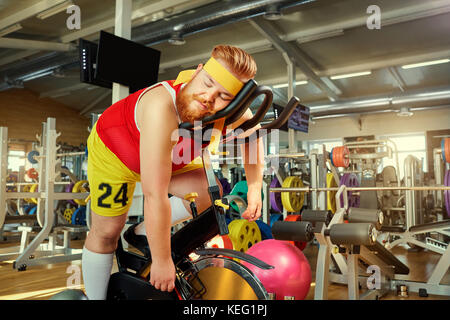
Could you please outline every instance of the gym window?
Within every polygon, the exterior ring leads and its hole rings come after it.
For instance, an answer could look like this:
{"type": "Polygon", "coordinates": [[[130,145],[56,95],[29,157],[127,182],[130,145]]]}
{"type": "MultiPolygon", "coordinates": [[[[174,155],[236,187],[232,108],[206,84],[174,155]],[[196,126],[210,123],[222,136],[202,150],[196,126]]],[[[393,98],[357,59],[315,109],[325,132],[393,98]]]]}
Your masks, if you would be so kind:
{"type": "Polygon", "coordinates": [[[8,152],[8,170],[15,171],[19,171],[19,167],[21,166],[25,166],[25,151],[12,150],[8,152]]]}
{"type": "MultiPolygon", "coordinates": [[[[380,136],[379,139],[388,139],[394,142],[397,148],[398,152],[399,169],[400,173],[397,173],[402,180],[404,176],[404,162],[408,155],[412,155],[422,161],[422,169],[425,173],[427,170],[426,141],[425,134],[411,134],[407,135],[380,136]]],[[[384,168],[389,165],[395,166],[395,154],[392,159],[387,158],[383,158],[381,166],[384,168]]]]}

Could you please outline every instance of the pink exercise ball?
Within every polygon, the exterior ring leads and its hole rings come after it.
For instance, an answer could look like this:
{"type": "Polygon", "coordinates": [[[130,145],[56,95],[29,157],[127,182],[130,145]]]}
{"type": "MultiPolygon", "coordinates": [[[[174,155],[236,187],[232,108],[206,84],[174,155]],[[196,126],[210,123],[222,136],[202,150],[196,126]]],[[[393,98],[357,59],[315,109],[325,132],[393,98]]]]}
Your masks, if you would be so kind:
{"type": "Polygon", "coordinates": [[[308,261],[301,250],[289,243],[285,241],[271,239],[267,239],[259,242],[250,247],[246,252],[270,265],[276,267],[269,270],[264,270],[257,267],[252,264],[242,261],[242,264],[251,270],[261,282],[268,293],[275,293],[275,300],[283,300],[287,297],[294,297],[295,300],[304,300],[308,293],[311,285],[311,269],[308,261]]]}

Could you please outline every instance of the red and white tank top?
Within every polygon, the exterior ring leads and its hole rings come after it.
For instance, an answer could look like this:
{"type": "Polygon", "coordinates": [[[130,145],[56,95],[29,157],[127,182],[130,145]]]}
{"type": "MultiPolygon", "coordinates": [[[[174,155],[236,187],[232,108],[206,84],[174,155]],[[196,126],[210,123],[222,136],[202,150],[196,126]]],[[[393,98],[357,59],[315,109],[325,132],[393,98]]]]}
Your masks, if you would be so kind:
{"type": "MultiPolygon", "coordinates": [[[[173,102],[176,107],[176,97],[180,91],[184,84],[180,84],[173,86],[174,80],[160,82],[149,87],[136,91],[125,98],[115,103],[106,109],[99,118],[96,125],[97,133],[104,144],[131,170],[140,174],[140,158],[139,154],[140,136],[140,131],[136,119],[136,113],[137,105],[142,95],[153,88],[162,85],[171,94],[173,102]]],[[[190,148],[190,161],[201,155],[201,147],[194,148],[194,143],[192,139],[186,139],[181,136],[173,149],[173,156],[178,154],[178,159],[183,156],[184,151],[190,148]]],[[[172,163],[172,172],[179,170],[189,163],[172,163]]]]}

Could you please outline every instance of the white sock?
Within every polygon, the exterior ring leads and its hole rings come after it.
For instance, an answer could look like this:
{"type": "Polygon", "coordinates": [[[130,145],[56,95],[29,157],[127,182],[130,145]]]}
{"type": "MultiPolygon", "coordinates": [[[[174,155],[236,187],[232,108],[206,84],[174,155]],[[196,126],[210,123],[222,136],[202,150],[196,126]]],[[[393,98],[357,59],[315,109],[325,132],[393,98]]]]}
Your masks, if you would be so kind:
{"type": "Polygon", "coordinates": [[[106,300],[108,286],[113,264],[113,253],[107,254],[102,254],[93,252],[84,247],[83,246],[82,259],[82,270],[85,289],[86,294],[89,300],[106,300]]]}
{"type": "MultiPolygon", "coordinates": [[[[169,201],[171,205],[171,225],[173,226],[181,222],[185,221],[189,219],[192,219],[192,214],[188,211],[184,205],[184,203],[183,199],[173,196],[169,199],[169,201]]],[[[142,221],[135,229],[135,234],[140,235],[146,235],[146,232],[145,225],[142,221]]]]}
{"type": "Polygon", "coordinates": [[[172,196],[169,200],[171,204],[171,225],[173,226],[177,224],[187,220],[192,219],[192,215],[190,211],[188,211],[184,205],[184,200],[180,198],[173,196],[172,196]]]}

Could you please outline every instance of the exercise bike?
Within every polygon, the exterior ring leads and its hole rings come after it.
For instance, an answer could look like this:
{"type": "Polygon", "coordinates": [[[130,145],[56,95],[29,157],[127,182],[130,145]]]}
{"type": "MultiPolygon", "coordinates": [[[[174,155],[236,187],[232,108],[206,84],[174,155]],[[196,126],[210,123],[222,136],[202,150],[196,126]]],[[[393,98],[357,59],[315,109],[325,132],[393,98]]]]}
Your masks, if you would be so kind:
{"type": "MultiPolygon", "coordinates": [[[[202,148],[202,158],[208,185],[208,192],[213,205],[198,215],[195,203],[195,196],[191,197],[190,205],[193,218],[171,236],[172,257],[176,270],[175,289],[171,292],[163,292],[153,287],[150,283],[151,256],[147,257],[125,250],[122,245],[122,241],[120,237],[115,253],[118,266],[118,272],[112,274],[108,285],[107,300],[248,300],[269,299],[269,295],[257,277],[246,267],[238,261],[244,261],[263,269],[272,269],[272,266],[248,254],[235,250],[219,248],[206,248],[204,244],[217,235],[228,235],[228,228],[225,215],[228,206],[227,199],[221,197],[212,166],[208,148],[202,148]],[[195,260],[190,259],[191,252],[199,257],[195,260]]],[[[239,119],[258,96],[264,95],[264,99],[253,117],[236,128],[245,131],[255,126],[261,121],[272,104],[273,95],[270,87],[260,86],[253,80],[249,80],[227,107],[214,115],[204,118],[202,122],[203,127],[196,130],[202,130],[202,145],[210,141],[207,133],[217,119],[225,118],[225,126],[234,122],[239,119]]],[[[273,121],[261,127],[251,138],[258,138],[283,125],[289,118],[299,104],[299,99],[293,96],[278,117],[273,121]]],[[[69,290],[55,296],[51,299],[87,299],[82,290],[69,290]]],[[[179,128],[190,130],[195,138],[193,123],[181,123],[179,128]]],[[[250,138],[245,138],[234,141],[238,144],[248,142],[250,138]]]]}

